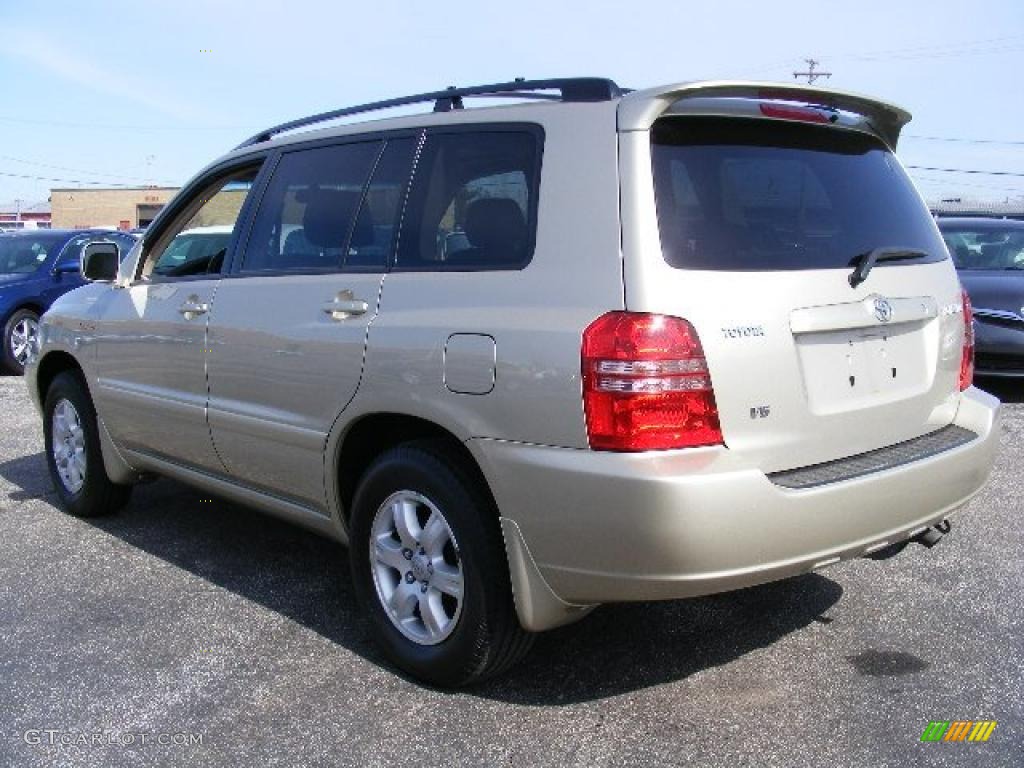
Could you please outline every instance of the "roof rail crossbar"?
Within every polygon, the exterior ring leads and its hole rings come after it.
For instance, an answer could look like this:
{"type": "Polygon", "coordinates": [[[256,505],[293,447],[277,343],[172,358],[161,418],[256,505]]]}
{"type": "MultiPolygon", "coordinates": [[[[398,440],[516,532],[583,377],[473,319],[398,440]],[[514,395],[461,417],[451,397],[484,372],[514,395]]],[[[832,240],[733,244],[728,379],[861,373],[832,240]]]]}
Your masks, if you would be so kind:
{"type": "Polygon", "coordinates": [[[624,92],[613,80],[601,78],[557,78],[541,80],[518,79],[510,82],[464,87],[450,87],[446,90],[424,93],[364,104],[321,113],[280,124],[260,132],[239,145],[235,149],[240,149],[270,140],[273,136],[295,129],[347,116],[434,101],[434,111],[441,112],[463,108],[463,97],[481,97],[553,99],[569,102],[590,102],[607,101],[620,97],[624,92]],[[559,91],[559,96],[548,94],[543,91],[559,91]]]}

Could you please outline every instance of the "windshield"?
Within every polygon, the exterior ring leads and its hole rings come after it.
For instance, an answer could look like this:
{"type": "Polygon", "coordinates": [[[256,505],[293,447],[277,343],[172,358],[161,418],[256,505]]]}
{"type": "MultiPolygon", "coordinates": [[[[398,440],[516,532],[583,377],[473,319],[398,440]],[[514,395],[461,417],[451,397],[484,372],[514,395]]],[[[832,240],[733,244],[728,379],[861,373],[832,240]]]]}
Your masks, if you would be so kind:
{"type": "Polygon", "coordinates": [[[1024,270],[1024,229],[1017,229],[993,227],[977,228],[942,228],[942,235],[958,270],[1024,270]]]}
{"type": "Polygon", "coordinates": [[[900,165],[880,140],[865,134],[822,126],[776,121],[710,117],[677,117],[660,120],[652,130],[652,155],[658,217],[664,257],[673,267],[718,270],[783,270],[848,268],[859,256],[881,247],[924,252],[918,259],[881,262],[877,266],[940,261],[948,256],[929,213],[900,165]]]}
{"type": "Polygon", "coordinates": [[[0,235],[0,274],[29,274],[35,272],[51,253],[59,249],[67,239],[65,235],[45,234],[20,234],[0,235]]]}

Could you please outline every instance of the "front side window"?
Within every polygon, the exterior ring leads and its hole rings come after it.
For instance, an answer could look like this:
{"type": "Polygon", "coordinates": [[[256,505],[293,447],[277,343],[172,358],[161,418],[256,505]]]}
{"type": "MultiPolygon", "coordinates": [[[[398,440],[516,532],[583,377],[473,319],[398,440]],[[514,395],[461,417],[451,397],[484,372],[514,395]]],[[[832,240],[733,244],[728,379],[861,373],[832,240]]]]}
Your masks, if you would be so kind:
{"type": "Polygon", "coordinates": [[[381,150],[381,143],[374,141],[320,147],[289,152],[283,155],[264,194],[243,258],[241,268],[243,272],[308,271],[328,271],[340,269],[349,257],[359,259],[361,249],[368,249],[374,244],[376,235],[372,222],[353,231],[353,225],[369,177],[381,150]]]}
{"type": "Polygon", "coordinates": [[[536,201],[539,178],[540,147],[537,134],[526,131],[479,131],[430,134],[421,151],[398,250],[397,267],[407,269],[442,269],[453,270],[520,269],[532,258],[536,228],[536,201]]]}
{"type": "Polygon", "coordinates": [[[942,235],[958,270],[1024,270],[1024,228],[982,227],[974,228],[957,226],[952,228],[943,226],[942,235]]]}
{"type": "Polygon", "coordinates": [[[844,268],[863,254],[879,247],[910,248],[927,254],[911,263],[941,261],[947,257],[929,214],[910,181],[888,149],[873,136],[831,127],[776,121],[703,117],[672,117],[657,122],[652,130],[652,156],[658,220],[664,257],[673,267],[715,270],[779,270],[844,268]]]}
{"type": "Polygon", "coordinates": [[[143,269],[143,276],[154,278],[174,278],[206,275],[220,272],[244,204],[252,188],[259,169],[253,168],[232,174],[222,179],[196,197],[167,232],[159,237],[153,249],[147,256],[143,269]]]}

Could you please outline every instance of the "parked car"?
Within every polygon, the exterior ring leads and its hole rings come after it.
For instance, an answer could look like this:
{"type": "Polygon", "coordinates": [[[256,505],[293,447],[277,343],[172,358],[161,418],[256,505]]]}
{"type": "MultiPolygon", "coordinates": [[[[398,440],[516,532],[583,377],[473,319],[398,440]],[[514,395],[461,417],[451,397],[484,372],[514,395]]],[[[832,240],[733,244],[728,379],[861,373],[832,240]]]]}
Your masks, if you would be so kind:
{"type": "Polygon", "coordinates": [[[942,218],[938,223],[963,285],[970,297],[973,307],[977,374],[986,376],[1024,377],[1024,221],[980,218],[942,218]]]}
{"type": "Polygon", "coordinates": [[[576,620],[602,602],[686,598],[781,579],[857,557],[887,558],[913,541],[932,546],[949,530],[947,517],[982,487],[992,467],[998,436],[998,400],[972,387],[971,318],[952,263],[928,210],[892,152],[908,113],[872,98],[787,84],[691,83],[625,93],[609,80],[568,78],[453,89],[313,116],[262,132],[203,170],[159,215],[119,271],[116,247],[96,243],[85,250],[85,275],[96,283],[67,294],[43,317],[41,354],[28,365],[28,386],[43,415],[45,454],[60,502],[74,515],[114,512],[146,474],[166,475],[299,523],[349,544],[354,589],[387,656],[403,669],[435,684],[459,685],[501,672],[527,651],[533,633],[576,620]],[[414,103],[433,104],[432,112],[297,133],[319,122],[414,103]],[[515,95],[521,103],[467,109],[463,101],[477,95],[515,95]],[[209,226],[230,229],[229,241],[190,236],[209,226]],[[194,240],[184,261],[174,254],[185,237],[194,240]]]}
{"type": "Polygon", "coordinates": [[[0,234],[0,326],[3,330],[3,350],[0,365],[10,373],[20,374],[35,345],[39,316],[61,295],[86,283],[80,275],[80,258],[83,247],[90,242],[105,240],[117,243],[124,253],[128,252],[135,238],[117,233],[95,230],[59,230],[33,229],[0,234]]]}

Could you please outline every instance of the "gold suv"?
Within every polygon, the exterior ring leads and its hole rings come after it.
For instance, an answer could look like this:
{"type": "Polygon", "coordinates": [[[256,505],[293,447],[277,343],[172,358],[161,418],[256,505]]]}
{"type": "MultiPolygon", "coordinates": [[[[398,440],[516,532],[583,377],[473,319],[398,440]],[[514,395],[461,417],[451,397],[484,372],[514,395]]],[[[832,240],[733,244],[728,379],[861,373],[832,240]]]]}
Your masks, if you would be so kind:
{"type": "Polygon", "coordinates": [[[43,414],[47,460],[63,506],[83,517],[116,510],[143,474],[166,475],[348,542],[355,590],[389,658],[415,676],[444,685],[463,685],[507,668],[526,652],[533,633],[578,619],[601,602],[679,598],[748,586],[863,556],[889,557],[912,540],[931,545],[949,528],[945,518],[980,489],[993,467],[999,402],[972,387],[973,339],[970,309],[936,225],[893,152],[907,112],[863,96],[784,84],[706,82],[627,92],[606,79],[565,79],[460,88],[339,110],[284,124],[257,135],[200,172],[162,212],[122,262],[115,244],[90,245],[83,259],[90,284],[63,296],[41,320],[39,350],[28,366],[28,385],[43,414]],[[358,117],[421,102],[430,112],[358,123],[358,117]],[[473,97],[505,97],[504,105],[466,108],[473,97]]]}

